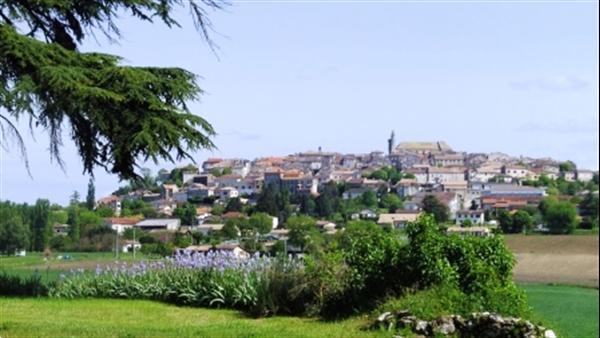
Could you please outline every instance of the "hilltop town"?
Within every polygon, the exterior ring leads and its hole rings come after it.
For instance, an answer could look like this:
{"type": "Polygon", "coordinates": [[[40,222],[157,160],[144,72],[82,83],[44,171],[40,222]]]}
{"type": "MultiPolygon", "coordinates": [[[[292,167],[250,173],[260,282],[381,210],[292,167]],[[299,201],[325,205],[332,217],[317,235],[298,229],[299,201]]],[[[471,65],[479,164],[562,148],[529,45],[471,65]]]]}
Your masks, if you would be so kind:
{"type": "Polygon", "coordinates": [[[199,229],[206,233],[221,230],[228,218],[238,217],[243,205],[257,207],[268,186],[277,192],[286,191],[287,214],[280,208],[258,208],[273,217],[273,229],[283,223],[291,213],[307,214],[324,219],[320,224],[332,232],[347,220],[363,218],[398,227],[416,219],[423,209],[423,203],[427,196],[432,196],[447,208],[447,221],[462,225],[465,221],[474,225],[495,224],[489,214],[498,210],[514,211],[528,207],[536,207],[547,195],[585,195],[597,179],[598,172],[577,168],[573,162],[561,162],[547,158],[512,157],[501,153],[469,153],[455,150],[444,141],[395,143],[393,131],[388,141],[387,153],[376,151],[366,154],[344,154],[319,150],[299,153],[282,157],[265,157],[252,160],[236,158],[208,158],[199,167],[190,165],[169,170],[163,169],[154,176],[147,172],[144,179],[148,184],[134,183],[98,200],[98,207],[112,208],[115,216],[108,221],[114,230],[121,231],[134,225],[139,228],[156,230],[199,229]],[[375,199],[373,203],[358,203],[344,209],[319,210],[319,197],[327,193],[327,186],[336,186],[337,192],[332,194],[344,201],[375,199]],[[131,216],[131,210],[122,215],[123,202],[130,204],[135,200],[141,200],[152,206],[151,219],[129,219],[118,216],[131,216]],[[184,205],[194,205],[196,218],[183,223],[176,216],[176,210],[184,205]],[[231,200],[240,205],[231,208],[231,200]],[[391,200],[389,207],[381,200],[391,200]]]}

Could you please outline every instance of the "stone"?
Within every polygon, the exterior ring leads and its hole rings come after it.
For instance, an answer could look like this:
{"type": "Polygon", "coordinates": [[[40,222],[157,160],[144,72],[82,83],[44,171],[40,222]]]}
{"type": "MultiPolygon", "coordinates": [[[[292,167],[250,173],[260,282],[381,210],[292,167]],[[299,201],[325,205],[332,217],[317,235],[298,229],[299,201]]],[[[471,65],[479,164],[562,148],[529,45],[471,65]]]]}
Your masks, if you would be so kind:
{"type": "Polygon", "coordinates": [[[544,338],[555,338],[557,337],[555,333],[553,332],[555,331],[549,330],[545,330],[544,333],[544,338]]]}
{"type": "Polygon", "coordinates": [[[418,320],[415,324],[414,331],[417,333],[427,334],[428,333],[430,328],[430,324],[426,321],[422,320],[418,320]]]}
{"type": "Polygon", "coordinates": [[[408,310],[404,309],[405,310],[400,310],[396,313],[396,317],[399,318],[400,318],[408,316],[412,315],[410,314],[412,313],[408,310]]]}
{"type": "Polygon", "coordinates": [[[391,314],[391,312],[386,312],[382,313],[382,314],[378,316],[377,320],[378,322],[382,322],[386,321],[386,320],[391,314]]]}

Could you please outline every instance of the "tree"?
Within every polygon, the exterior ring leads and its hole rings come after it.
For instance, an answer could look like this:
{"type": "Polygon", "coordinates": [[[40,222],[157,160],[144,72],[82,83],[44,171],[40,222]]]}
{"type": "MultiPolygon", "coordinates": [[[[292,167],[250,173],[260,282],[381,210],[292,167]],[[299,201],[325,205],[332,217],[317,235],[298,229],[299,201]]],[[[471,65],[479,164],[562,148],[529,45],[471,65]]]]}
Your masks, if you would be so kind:
{"type": "Polygon", "coordinates": [[[182,205],[177,207],[174,212],[175,217],[176,216],[181,220],[181,224],[186,225],[194,225],[197,223],[196,216],[196,207],[192,204],[188,202],[186,202],[186,203],[182,205]]]}
{"type": "Polygon", "coordinates": [[[88,184],[88,188],[86,198],[86,206],[88,210],[94,210],[95,206],[95,187],[93,178],[90,178],[88,184]]]}
{"type": "Polygon", "coordinates": [[[75,205],[71,205],[68,209],[68,218],[67,222],[69,225],[69,236],[73,243],[78,243],[80,238],[80,227],[79,208],[75,205]]]}
{"type": "Polygon", "coordinates": [[[94,167],[101,167],[126,179],[136,177],[135,168],[139,161],[165,159],[172,161],[191,157],[191,151],[214,147],[211,139],[215,132],[208,122],[188,110],[187,102],[197,99],[202,90],[195,83],[196,76],[188,71],[178,68],[139,67],[121,64],[121,57],[99,53],[82,53],[77,49],[87,35],[99,30],[112,42],[121,36],[115,21],[117,15],[128,11],[139,20],[150,22],[158,18],[169,27],[180,25],[172,16],[176,5],[188,4],[196,26],[212,47],[208,34],[211,24],[207,17],[207,9],[219,9],[226,4],[220,0],[201,0],[197,1],[157,0],[132,1],[118,0],[88,0],[85,5],[68,0],[47,1],[27,0],[4,0],[0,6],[0,106],[8,113],[0,115],[0,125],[3,136],[9,134],[16,140],[27,167],[26,150],[20,133],[11,120],[24,115],[30,120],[30,126],[43,126],[50,134],[50,155],[62,165],[60,150],[62,131],[68,127],[83,163],[84,172],[92,174],[94,167]]]}
{"type": "Polygon", "coordinates": [[[545,198],[540,204],[540,210],[544,220],[551,233],[558,234],[571,233],[577,227],[577,212],[575,206],[568,202],[562,202],[552,198],[545,198]]]}
{"type": "Polygon", "coordinates": [[[378,203],[377,196],[375,192],[371,190],[366,190],[361,196],[361,201],[363,205],[369,208],[371,208],[376,207],[378,203]]]}
{"type": "Polygon", "coordinates": [[[253,229],[262,234],[268,233],[272,230],[273,226],[273,217],[265,213],[258,212],[251,215],[248,221],[249,226],[253,229]]]}
{"type": "Polygon", "coordinates": [[[443,223],[448,221],[449,217],[449,211],[447,206],[441,202],[433,195],[428,195],[423,198],[422,203],[422,210],[433,215],[435,220],[438,224],[443,223]]]}
{"type": "Polygon", "coordinates": [[[240,199],[241,198],[236,197],[235,198],[231,198],[229,199],[227,204],[225,207],[225,212],[229,212],[232,211],[236,212],[240,212],[242,211],[243,205],[240,199]]]}
{"type": "Polygon", "coordinates": [[[277,189],[273,184],[269,184],[269,185],[263,188],[258,197],[257,200],[256,210],[267,213],[273,215],[278,215],[279,212],[277,204],[277,189]]]}
{"type": "Polygon", "coordinates": [[[32,247],[33,251],[42,251],[48,246],[52,231],[51,226],[49,223],[49,210],[50,204],[48,200],[44,199],[38,199],[35,204],[33,209],[32,220],[32,247]]]}
{"type": "Polygon", "coordinates": [[[470,227],[474,224],[473,223],[470,219],[466,219],[462,221],[461,226],[462,227],[470,227]]]}
{"type": "Polygon", "coordinates": [[[473,201],[472,199],[471,204],[469,208],[469,210],[476,210],[478,209],[478,205],[476,201],[474,199],[473,201]]]}
{"type": "Polygon", "coordinates": [[[508,211],[504,209],[499,209],[501,210],[497,210],[497,213],[496,218],[503,233],[512,233],[513,231],[513,219],[511,215],[508,211]]]}
{"type": "Polygon", "coordinates": [[[14,254],[16,250],[25,249],[29,246],[29,231],[24,223],[22,218],[16,209],[9,205],[4,203],[0,204],[0,211],[2,215],[0,219],[0,252],[8,254],[14,254]]]}
{"type": "Polygon", "coordinates": [[[78,191],[72,191],[74,192],[70,195],[70,199],[69,204],[72,205],[78,205],[80,202],[80,195],[78,191]]]}
{"type": "Polygon", "coordinates": [[[300,207],[300,213],[307,215],[313,215],[315,212],[316,208],[316,204],[314,200],[311,196],[305,194],[301,196],[300,207]]]}
{"type": "Polygon", "coordinates": [[[579,205],[580,214],[583,218],[582,227],[589,228],[593,228],[598,226],[599,220],[599,199],[598,194],[592,193],[587,193],[579,205]]]}
{"type": "Polygon", "coordinates": [[[570,161],[566,161],[559,164],[559,171],[562,173],[567,172],[571,172],[576,170],[577,168],[575,163],[569,160],[570,161]]]}
{"type": "Polygon", "coordinates": [[[400,209],[403,207],[403,203],[399,196],[395,194],[391,194],[387,193],[389,194],[384,194],[381,198],[380,205],[381,207],[386,209],[391,213],[395,212],[396,209],[400,209]]]}
{"type": "Polygon", "coordinates": [[[316,237],[320,236],[320,234],[316,227],[315,220],[308,216],[301,215],[299,216],[294,216],[290,217],[287,221],[286,228],[289,229],[289,243],[299,247],[301,251],[304,251],[308,245],[312,242],[317,242],[320,240],[316,237]]]}
{"type": "Polygon", "coordinates": [[[517,233],[522,232],[526,233],[530,231],[533,225],[533,219],[531,215],[527,211],[523,210],[517,210],[512,216],[512,232],[517,233]]]}

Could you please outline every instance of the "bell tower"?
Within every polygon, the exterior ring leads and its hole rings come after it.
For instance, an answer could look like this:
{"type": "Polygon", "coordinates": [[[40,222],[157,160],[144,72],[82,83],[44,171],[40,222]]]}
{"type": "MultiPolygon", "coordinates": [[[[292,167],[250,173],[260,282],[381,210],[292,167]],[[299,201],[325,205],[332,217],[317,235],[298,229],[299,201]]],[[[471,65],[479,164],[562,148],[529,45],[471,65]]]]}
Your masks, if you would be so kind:
{"type": "Polygon", "coordinates": [[[395,144],[395,134],[393,130],[392,131],[390,137],[387,141],[388,141],[388,155],[391,155],[393,151],[395,144]]]}

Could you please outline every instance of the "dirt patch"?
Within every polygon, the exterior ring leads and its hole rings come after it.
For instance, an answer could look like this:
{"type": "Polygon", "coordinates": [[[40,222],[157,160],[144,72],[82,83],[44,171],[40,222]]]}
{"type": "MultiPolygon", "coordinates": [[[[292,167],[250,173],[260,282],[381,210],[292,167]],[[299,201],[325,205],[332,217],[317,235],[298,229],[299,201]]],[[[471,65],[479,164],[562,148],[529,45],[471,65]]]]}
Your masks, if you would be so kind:
{"type": "Polygon", "coordinates": [[[535,236],[511,235],[506,237],[507,246],[514,252],[517,262],[513,272],[515,280],[519,282],[531,282],[554,283],[590,286],[599,287],[599,257],[598,253],[599,245],[599,236],[535,236]]]}
{"type": "Polygon", "coordinates": [[[576,254],[566,255],[544,254],[534,254],[522,253],[515,255],[517,259],[517,264],[513,271],[515,280],[519,282],[532,282],[553,283],[592,286],[599,287],[599,259],[598,255],[580,255],[576,254]]]}

